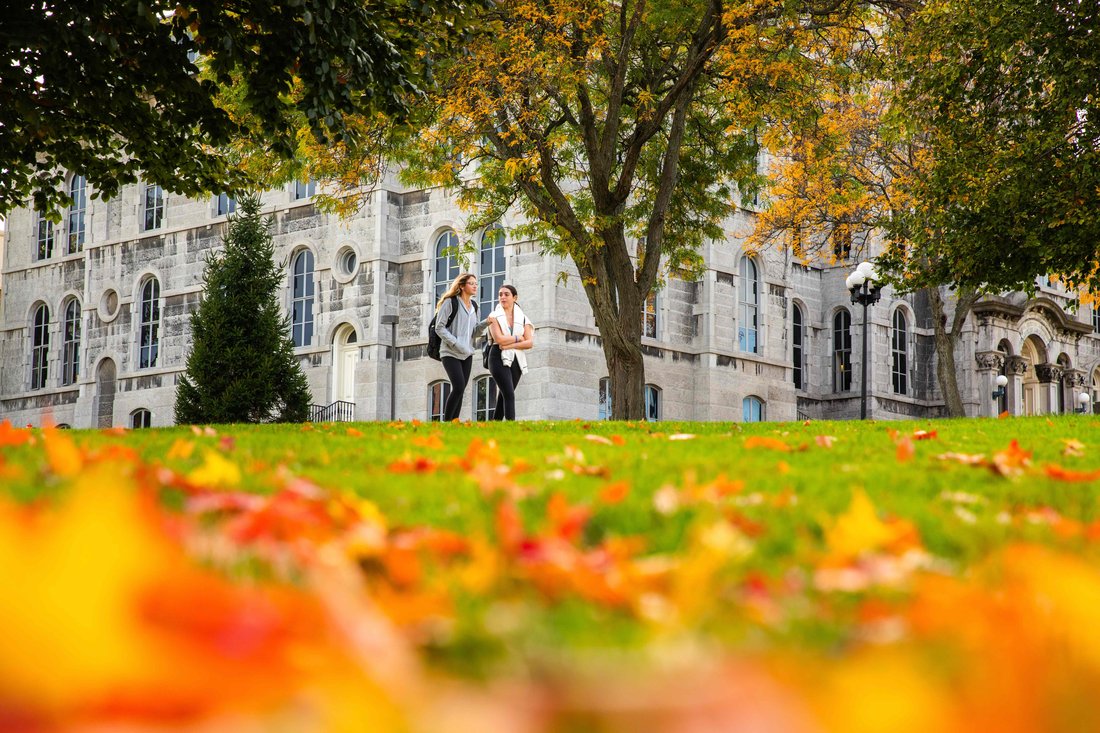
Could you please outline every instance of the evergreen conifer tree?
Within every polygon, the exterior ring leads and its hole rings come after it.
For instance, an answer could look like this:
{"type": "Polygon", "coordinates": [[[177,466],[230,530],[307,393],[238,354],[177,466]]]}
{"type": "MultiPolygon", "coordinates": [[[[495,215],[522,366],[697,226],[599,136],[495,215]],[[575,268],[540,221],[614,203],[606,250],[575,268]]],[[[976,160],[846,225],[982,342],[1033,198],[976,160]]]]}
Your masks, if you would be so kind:
{"type": "Polygon", "coordinates": [[[184,424],[247,422],[299,422],[307,420],[311,398],[305,375],[294,355],[287,316],[281,315],[277,297],[281,276],[274,260],[274,247],[267,219],[261,215],[259,198],[251,195],[240,200],[237,215],[230,219],[223,252],[209,255],[203,278],[203,294],[198,309],[191,314],[192,342],[185,374],[178,385],[175,412],[176,422],[184,424]]]}

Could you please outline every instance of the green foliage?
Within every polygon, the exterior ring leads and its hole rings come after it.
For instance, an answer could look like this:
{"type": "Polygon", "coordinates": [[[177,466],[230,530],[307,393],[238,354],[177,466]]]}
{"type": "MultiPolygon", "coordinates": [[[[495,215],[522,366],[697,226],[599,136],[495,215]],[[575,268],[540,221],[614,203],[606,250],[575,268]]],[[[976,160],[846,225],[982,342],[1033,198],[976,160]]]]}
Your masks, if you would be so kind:
{"type": "Polygon", "coordinates": [[[570,258],[576,266],[604,342],[616,417],[639,418],[642,414],[641,304],[667,274],[692,279],[703,268],[699,253],[704,241],[725,239],[724,224],[758,187],[756,128],[760,118],[745,101],[746,88],[763,88],[774,74],[756,41],[784,11],[771,3],[690,1],[533,3],[506,0],[487,13],[486,31],[469,46],[469,56],[439,64],[440,90],[425,113],[425,134],[412,137],[403,152],[403,180],[414,186],[444,186],[457,191],[460,202],[471,214],[471,229],[499,221],[508,210],[518,209],[525,223],[512,234],[539,240],[545,253],[570,258]]]}
{"type": "Polygon", "coordinates": [[[191,318],[192,347],[187,360],[187,369],[178,386],[175,413],[177,422],[187,424],[239,422],[301,422],[307,419],[311,398],[306,378],[293,352],[287,318],[281,314],[277,296],[282,278],[275,261],[268,221],[261,216],[259,198],[247,195],[240,201],[237,215],[230,218],[224,252],[210,255],[204,275],[203,299],[191,318]]]}
{"type": "Polygon", "coordinates": [[[919,281],[952,283],[995,290],[1030,289],[1037,274],[1060,274],[1071,284],[1100,289],[1097,267],[1100,237],[1100,41],[1095,30],[1100,19],[1095,3],[970,0],[929,0],[906,24],[898,69],[899,107],[924,139],[934,161],[927,174],[912,181],[908,193],[914,204],[900,223],[908,247],[891,252],[891,264],[908,267],[919,281]]]}
{"type": "Polygon", "coordinates": [[[0,45],[0,156],[5,172],[0,178],[0,214],[25,204],[33,193],[35,207],[46,212],[68,203],[61,186],[66,170],[84,173],[96,196],[109,198],[140,175],[174,192],[191,195],[239,188],[246,183],[232,158],[217,149],[240,135],[253,136],[258,145],[284,158],[296,152],[299,120],[319,139],[342,141],[353,135],[344,126],[345,115],[383,112],[401,119],[410,103],[430,87],[434,54],[426,54],[422,37],[427,27],[444,36],[478,0],[400,0],[374,3],[361,0],[189,0],[83,0],[79,2],[18,0],[3,7],[4,29],[0,45]],[[241,88],[243,116],[232,115],[215,103],[221,92],[233,87],[241,88]],[[188,55],[198,53],[209,73],[203,76],[188,55]],[[256,127],[241,129],[244,116],[256,127]]]}

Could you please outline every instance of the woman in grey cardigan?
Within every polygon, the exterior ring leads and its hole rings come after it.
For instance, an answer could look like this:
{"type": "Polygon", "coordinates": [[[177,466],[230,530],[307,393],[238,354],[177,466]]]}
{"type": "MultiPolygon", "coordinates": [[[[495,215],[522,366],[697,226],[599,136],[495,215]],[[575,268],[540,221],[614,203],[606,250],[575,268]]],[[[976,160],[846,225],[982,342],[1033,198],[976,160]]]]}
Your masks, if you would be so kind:
{"type": "Polygon", "coordinates": [[[437,303],[436,332],[442,341],[440,350],[441,360],[451,385],[451,391],[444,410],[444,421],[450,421],[458,418],[463,404],[464,393],[470,377],[474,351],[474,339],[487,329],[488,323],[478,318],[477,303],[473,299],[478,289],[477,275],[462,272],[453,282],[437,303]],[[459,309],[448,329],[447,325],[455,308],[459,309]]]}

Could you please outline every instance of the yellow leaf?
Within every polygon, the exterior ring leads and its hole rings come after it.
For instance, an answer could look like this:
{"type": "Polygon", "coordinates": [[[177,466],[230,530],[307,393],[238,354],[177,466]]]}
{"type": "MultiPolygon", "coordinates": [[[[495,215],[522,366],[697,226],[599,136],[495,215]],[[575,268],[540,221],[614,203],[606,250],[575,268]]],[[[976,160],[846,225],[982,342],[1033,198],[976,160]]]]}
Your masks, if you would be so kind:
{"type": "Polygon", "coordinates": [[[853,558],[864,552],[878,549],[895,538],[897,532],[880,520],[872,503],[862,490],[857,490],[847,511],[835,519],[831,526],[827,528],[825,534],[827,546],[832,557],[838,560],[845,560],[853,558]]]}
{"type": "Polygon", "coordinates": [[[223,457],[215,451],[207,450],[204,455],[204,464],[188,473],[188,480],[195,484],[206,486],[235,487],[240,483],[241,477],[240,470],[236,464],[223,457]]]}
{"type": "Polygon", "coordinates": [[[177,459],[187,459],[192,455],[194,447],[194,442],[182,439],[177,439],[173,444],[169,450],[166,457],[170,460],[177,459]]]}

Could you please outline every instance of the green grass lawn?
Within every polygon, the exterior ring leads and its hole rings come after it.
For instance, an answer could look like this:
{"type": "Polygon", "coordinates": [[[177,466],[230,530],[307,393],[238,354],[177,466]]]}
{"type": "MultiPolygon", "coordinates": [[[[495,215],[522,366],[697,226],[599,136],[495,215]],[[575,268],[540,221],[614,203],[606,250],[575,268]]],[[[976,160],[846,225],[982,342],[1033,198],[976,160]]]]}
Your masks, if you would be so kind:
{"type": "MultiPolygon", "coordinates": [[[[594,654],[653,656],[659,650],[698,644],[722,654],[821,660],[845,659],[870,643],[940,650],[964,643],[954,638],[945,617],[959,612],[963,629],[1004,622],[1008,639],[1016,628],[989,609],[929,610],[939,599],[981,588],[976,598],[1000,598],[1002,571],[987,569],[1021,547],[1035,548],[1094,573],[1100,564],[1100,423],[1091,415],[905,422],[707,423],[524,422],[509,424],[335,424],[58,432],[16,445],[0,430],[0,482],[17,504],[39,508],[59,505],[90,465],[149,488],[169,513],[194,513],[194,499],[248,492],[273,499],[297,478],[377,514],[385,524],[386,546],[354,555],[365,586],[376,592],[428,666],[463,679],[489,680],[537,668],[565,668],[594,654]],[[428,529],[462,546],[452,554],[422,539],[428,529]],[[46,445],[67,438],[76,445],[76,459],[46,445]],[[958,583],[948,595],[927,589],[940,581],[958,583]]],[[[296,538],[263,523],[264,543],[241,543],[236,559],[202,557],[243,584],[274,577],[299,584],[301,576],[272,559],[271,545],[293,546],[296,538]]],[[[948,690],[968,663],[940,660],[933,665],[948,690]]],[[[225,513],[204,513],[197,527],[219,531],[225,513]]],[[[296,515],[285,514],[286,526],[313,526],[296,515]]]]}

